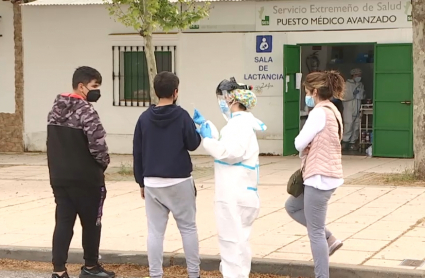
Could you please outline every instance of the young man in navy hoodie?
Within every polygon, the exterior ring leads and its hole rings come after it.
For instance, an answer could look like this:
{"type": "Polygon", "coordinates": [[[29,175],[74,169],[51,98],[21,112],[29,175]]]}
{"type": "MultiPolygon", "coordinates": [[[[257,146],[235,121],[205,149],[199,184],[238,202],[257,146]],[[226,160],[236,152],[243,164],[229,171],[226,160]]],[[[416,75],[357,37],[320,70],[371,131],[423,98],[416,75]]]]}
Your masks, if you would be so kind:
{"type": "Polygon", "coordinates": [[[154,90],[159,99],[158,105],[152,105],[139,117],[134,134],[133,146],[134,172],[135,178],[141,189],[141,196],[145,199],[145,203],[148,226],[148,236],[147,241],[150,278],[163,278],[163,241],[170,210],[175,218],[182,237],[189,278],[198,278],[200,269],[199,247],[196,220],[196,188],[191,174],[192,170],[191,158],[188,151],[194,151],[199,147],[201,140],[194,123],[188,112],[175,104],[178,97],[179,78],[171,72],[161,72],[154,78],[154,90]]]}

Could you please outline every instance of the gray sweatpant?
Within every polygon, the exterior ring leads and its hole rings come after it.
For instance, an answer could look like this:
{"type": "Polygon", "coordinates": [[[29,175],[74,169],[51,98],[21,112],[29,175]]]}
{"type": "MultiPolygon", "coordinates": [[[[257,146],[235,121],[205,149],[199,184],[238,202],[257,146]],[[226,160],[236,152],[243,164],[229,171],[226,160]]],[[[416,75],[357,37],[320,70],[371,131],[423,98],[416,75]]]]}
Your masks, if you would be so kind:
{"type": "Polygon", "coordinates": [[[304,194],[303,194],[296,198],[291,195],[286,202],[285,206],[288,213],[295,221],[307,227],[308,234],[310,241],[311,249],[315,266],[315,278],[329,278],[329,252],[327,240],[332,234],[325,226],[328,202],[335,189],[331,190],[320,190],[310,186],[305,186],[304,194]]]}
{"type": "Polygon", "coordinates": [[[148,234],[147,243],[150,278],[162,278],[163,272],[162,263],[163,265],[163,243],[170,210],[176,222],[182,237],[184,250],[189,278],[198,278],[200,270],[199,243],[196,222],[196,189],[192,178],[181,183],[171,186],[159,188],[145,187],[145,202],[148,225],[148,234]]]}

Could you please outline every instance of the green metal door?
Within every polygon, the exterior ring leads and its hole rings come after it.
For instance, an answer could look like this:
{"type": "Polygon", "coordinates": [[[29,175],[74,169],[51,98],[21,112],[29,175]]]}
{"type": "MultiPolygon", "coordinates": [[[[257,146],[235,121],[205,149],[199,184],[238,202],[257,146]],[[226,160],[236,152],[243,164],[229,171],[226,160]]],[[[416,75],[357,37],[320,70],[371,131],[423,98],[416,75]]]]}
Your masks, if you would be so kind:
{"type": "Polygon", "coordinates": [[[292,155],[298,153],[294,145],[294,141],[299,132],[300,104],[299,106],[300,93],[299,89],[296,89],[296,73],[300,73],[300,60],[301,50],[300,46],[290,45],[284,45],[284,72],[283,113],[283,155],[292,155]],[[289,76],[289,82],[286,80],[289,76]]]}
{"type": "Polygon", "coordinates": [[[375,57],[374,106],[373,151],[373,156],[386,157],[398,157],[409,158],[413,157],[413,107],[412,103],[413,97],[413,67],[412,44],[379,44],[375,46],[375,57]]]}

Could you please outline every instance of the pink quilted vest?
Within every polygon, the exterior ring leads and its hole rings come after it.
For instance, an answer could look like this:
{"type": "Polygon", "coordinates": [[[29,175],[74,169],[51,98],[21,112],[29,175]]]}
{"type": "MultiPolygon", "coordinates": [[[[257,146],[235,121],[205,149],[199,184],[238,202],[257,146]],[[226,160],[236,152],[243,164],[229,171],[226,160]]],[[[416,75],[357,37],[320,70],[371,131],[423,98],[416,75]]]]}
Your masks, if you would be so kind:
{"type": "Polygon", "coordinates": [[[343,178],[343,174],[341,156],[341,142],[343,130],[342,119],[340,113],[337,109],[334,104],[329,101],[323,101],[315,105],[315,109],[322,107],[326,114],[326,124],[323,130],[317,134],[311,143],[311,146],[308,154],[302,164],[306,163],[303,175],[304,180],[315,175],[321,175],[336,178],[343,178]],[[341,129],[338,135],[338,122],[340,123],[341,129]],[[330,110],[326,107],[332,108],[330,110]]]}

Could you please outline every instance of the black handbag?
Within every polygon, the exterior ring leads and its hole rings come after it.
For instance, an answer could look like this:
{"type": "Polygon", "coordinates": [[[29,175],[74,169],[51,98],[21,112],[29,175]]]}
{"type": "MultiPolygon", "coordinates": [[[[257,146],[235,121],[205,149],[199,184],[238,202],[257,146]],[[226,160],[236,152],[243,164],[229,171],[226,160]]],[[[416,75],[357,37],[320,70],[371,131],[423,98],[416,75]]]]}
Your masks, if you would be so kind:
{"type": "Polygon", "coordinates": [[[287,186],[287,190],[288,194],[293,195],[291,196],[297,197],[301,195],[304,191],[304,184],[303,173],[304,167],[300,169],[299,169],[293,173],[288,181],[287,186]]]}

